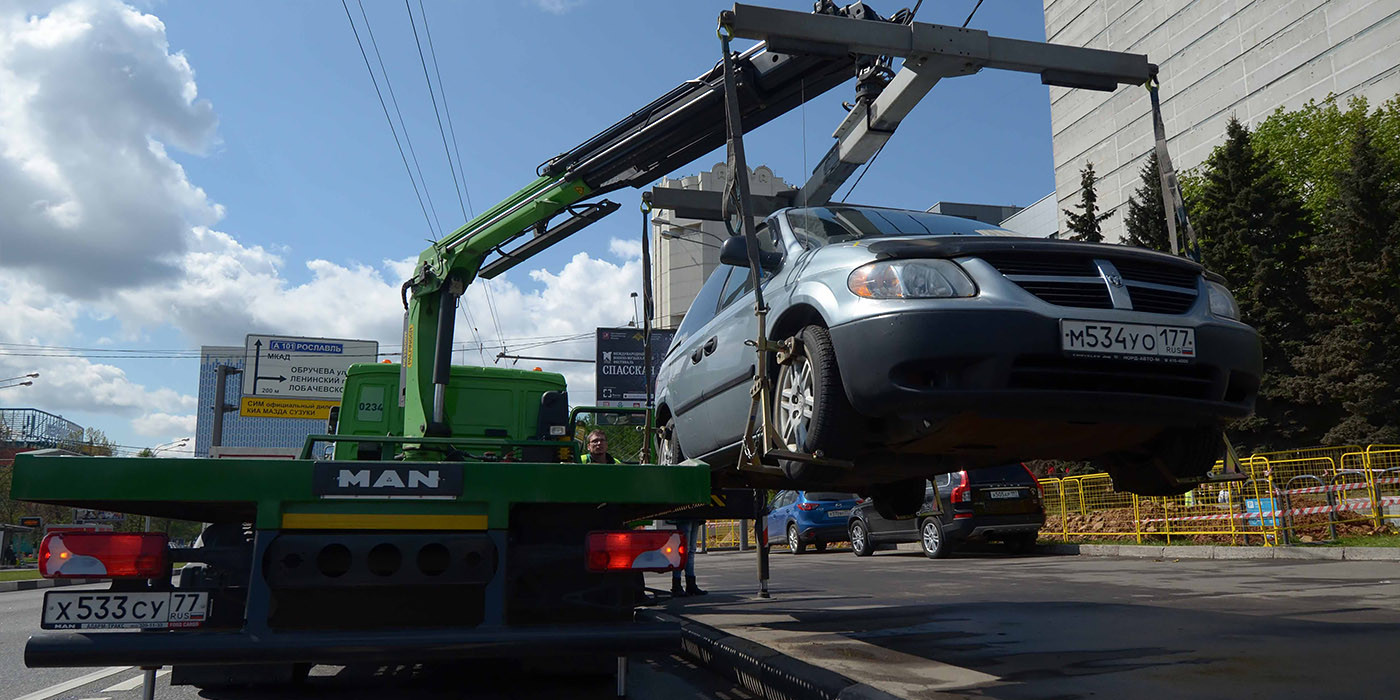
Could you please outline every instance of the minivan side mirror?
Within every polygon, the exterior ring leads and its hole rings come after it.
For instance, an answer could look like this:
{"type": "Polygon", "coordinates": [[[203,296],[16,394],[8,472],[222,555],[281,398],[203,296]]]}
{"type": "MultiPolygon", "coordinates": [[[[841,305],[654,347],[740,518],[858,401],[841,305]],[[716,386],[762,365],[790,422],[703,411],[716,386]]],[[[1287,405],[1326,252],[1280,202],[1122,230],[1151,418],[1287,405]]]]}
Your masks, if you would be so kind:
{"type": "MultiPolygon", "coordinates": [[[[722,244],[719,257],[722,264],[744,267],[749,267],[747,239],[741,235],[730,237],[722,244]]],[[[782,255],[777,252],[759,250],[759,265],[762,270],[769,271],[775,271],[781,267],[782,255]]]]}

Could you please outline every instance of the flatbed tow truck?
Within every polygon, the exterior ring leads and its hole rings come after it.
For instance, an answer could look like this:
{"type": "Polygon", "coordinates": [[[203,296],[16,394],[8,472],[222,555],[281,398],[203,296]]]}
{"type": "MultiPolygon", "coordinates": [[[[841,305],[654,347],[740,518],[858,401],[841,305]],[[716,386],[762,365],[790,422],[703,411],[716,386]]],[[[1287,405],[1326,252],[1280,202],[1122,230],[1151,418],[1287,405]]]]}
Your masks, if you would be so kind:
{"type": "MultiPolygon", "coordinates": [[[[633,617],[643,594],[640,572],[681,567],[689,545],[674,532],[627,529],[628,522],[710,501],[711,471],[701,463],[579,466],[562,375],[450,365],[456,304],[475,278],[492,278],[620,208],[609,200],[586,201],[625,187],[641,187],[725,144],[736,173],[746,173],[742,134],[855,77],[858,97],[830,152],[800,193],[802,203],[820,204],[885,142],[902,119],[939,79],[991,67],[1039,73],[1045,83],[1099,89],[1151,82],[1156,70],[1143,56],[990,37],[982,31],[915,23],[907,10],[885,20],[860,2],[843,8],[825,0],[810,14],[739,5],[721,15],[722,61],[590,139],[539,166],[536,180],[425,250],[404,286],[404,351],[401,365],[357,365],[350,368],[336,434],[310,437],[300,459],[288,461],[17,456],[12,491],[16,499],[210,523],[196,548],[173,549],[160,533],[55,534],[42,545],[41,570],[48,577],[112,578],[109,591],[47,594],[42,632],[29,639],[24,658],[30,667],[106,666],[175,667],[174,681],[216,686],[275,669],[288,679],[316,664],[419,662],[444,659],[586,654],[616,657],[678,646],[679,628],[633,617]],[[730,38],[764,39],[746,51],[730,53],[730,38]],[[335,443],[329,460],[311,457],[316,440],[335,443]],[[905,59],[898,73],[889,68],[895,56],[905,59]],[[172,577],[172,562],[189,563],[172,577]]],[[[723,198],[661,205],[729,218],[756,252],[752,217],[761,215],[740,176],[723,198]]],[[[754,412],[763,436],[740,469],[766,485],[774,458],[818,460],[814,455],[777,454],[763,424],[767,406],[754,412]]],[[[756,353],[779,352],[765,337],[762,299],[758,299],[756,353]]],[[[762,372],[755,385],[756,403],[769,400],[762,372]]],[[[647,414],[648,448],[656,433],[647,414]]]]}

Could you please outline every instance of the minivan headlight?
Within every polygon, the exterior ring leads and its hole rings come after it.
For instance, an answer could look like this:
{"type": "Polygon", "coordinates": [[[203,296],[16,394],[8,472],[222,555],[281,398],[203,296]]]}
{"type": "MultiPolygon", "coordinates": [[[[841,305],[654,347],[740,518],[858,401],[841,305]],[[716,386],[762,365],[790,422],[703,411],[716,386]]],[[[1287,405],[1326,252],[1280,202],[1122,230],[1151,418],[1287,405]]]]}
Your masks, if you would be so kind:
{"type": "Polygon", "coordinates": [[[955,262],[942,259],[909,259],[876,262],[857,268],[848,276],[848,288],[858,296],[875,299],[912,298],[946,298],[975,296],[977,291],[973,282],[955,262]]]}
{"type": "Polygon", "coordinates": [[[1230,291],[1223,285],[1208,280],[1207,284],[1210,310],[1214,315],[1234,320],[1239,320],[1240,316],[1237,303],[1230,291]]]}

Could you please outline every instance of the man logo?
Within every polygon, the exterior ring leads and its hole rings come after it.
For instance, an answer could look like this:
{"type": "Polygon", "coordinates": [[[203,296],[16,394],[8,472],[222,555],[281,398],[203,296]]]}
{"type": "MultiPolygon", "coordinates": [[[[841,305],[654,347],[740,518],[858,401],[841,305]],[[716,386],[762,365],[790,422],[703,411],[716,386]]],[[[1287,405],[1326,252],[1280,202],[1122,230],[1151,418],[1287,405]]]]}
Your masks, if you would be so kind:
{"type": "Polygon", "coordinates": [[[451,498],[461,494],[462,487],[461,467],[454,465],[436,465],[432,467],[414,468],[405,466],[370,463],[347,466],[343,463],[318,463],[315,467],[314,476],[317,495],[327,498],[362,497],[376,497],[451,498]]]}

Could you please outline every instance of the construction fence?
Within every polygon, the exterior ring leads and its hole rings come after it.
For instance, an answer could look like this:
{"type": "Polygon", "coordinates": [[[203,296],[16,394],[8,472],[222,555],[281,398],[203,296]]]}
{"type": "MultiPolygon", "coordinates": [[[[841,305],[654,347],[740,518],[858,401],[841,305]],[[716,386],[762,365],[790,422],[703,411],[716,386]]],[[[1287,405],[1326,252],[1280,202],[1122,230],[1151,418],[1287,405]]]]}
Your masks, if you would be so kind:
{"type": "MultiPolygon", "coordinates": [[[[1371,534],[1400,519],[1400,445],[1325,447],[1254,454],[1241,461],[1244,480],[1207,482],[1180,496],[1146,498],[1114,491],[1108,474],[1097,474],[1041,479],[1047,520],[1040,536],[1065,539],[1160,540],[1203,544],[1276,545],[1331,542],[1348,535],[1371,534]]],[[[1217,463],[1215,473],[1219,474],[1224,466],[1217,463]]]]}

